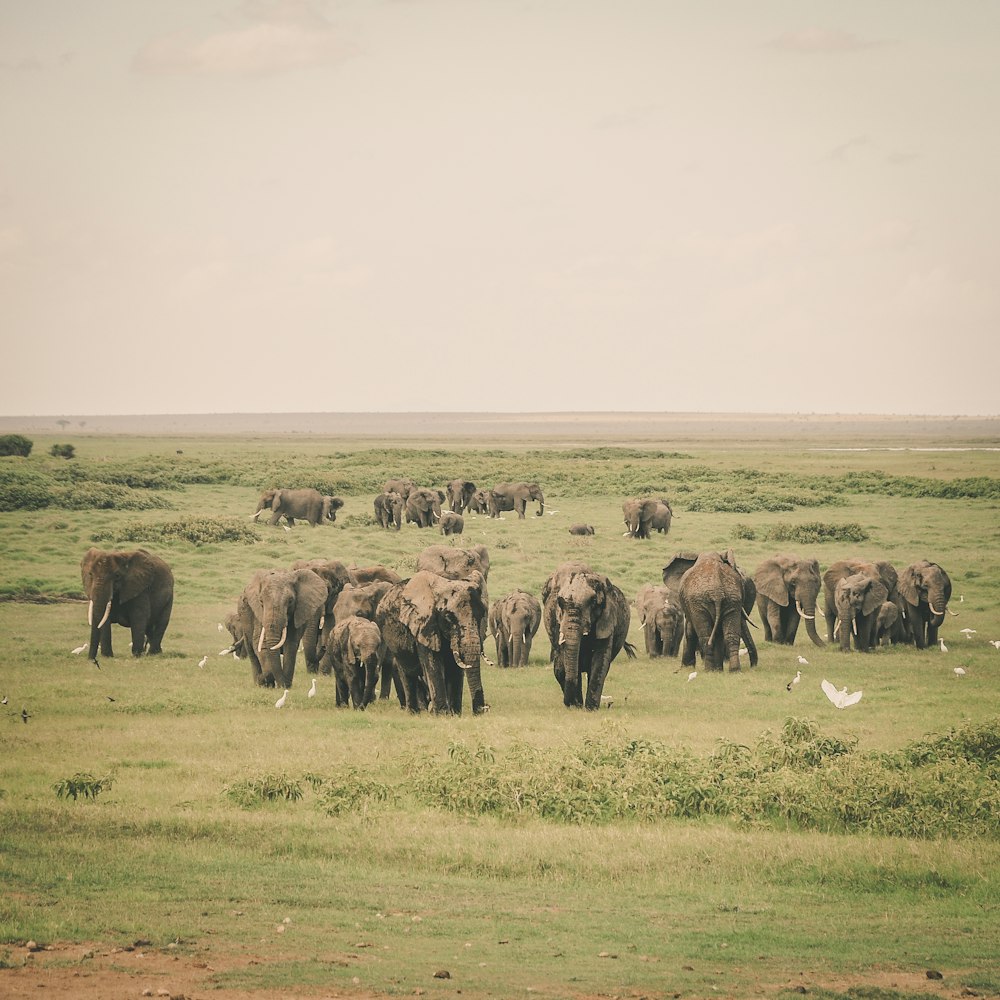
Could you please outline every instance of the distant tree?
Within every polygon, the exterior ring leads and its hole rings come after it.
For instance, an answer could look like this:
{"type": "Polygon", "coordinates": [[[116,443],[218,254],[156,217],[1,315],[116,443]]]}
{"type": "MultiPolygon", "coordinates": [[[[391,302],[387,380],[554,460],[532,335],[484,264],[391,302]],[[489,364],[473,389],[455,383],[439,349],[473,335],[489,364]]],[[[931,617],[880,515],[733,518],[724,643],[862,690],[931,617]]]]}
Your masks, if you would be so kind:
{"type": "Polygon", "coordinates": [[[33,447],[33,442],[21,435],[12,434],[8,435],[0,436],[0,456],[15,456],[28,457],[33,447]]]}
{"type": "Polygon", "coordinates": [[[60,426],[63,430],[69,425],[70,421],[64,418],[63,418],[56,421],[56,424],[60,426]]]}
{"type": "Polygon", "coordinates": [[[50,454],[54,457],[62,457],[66,459],[71,459],[75,457],[75,447],[71,444],[53,444],[50,449],[50,454]]]}
{"type": "Polygon", "coordinates": [[[78,423],[81,428],[85,427],[87,422],[86,420],[80,420],[78,423]]]}

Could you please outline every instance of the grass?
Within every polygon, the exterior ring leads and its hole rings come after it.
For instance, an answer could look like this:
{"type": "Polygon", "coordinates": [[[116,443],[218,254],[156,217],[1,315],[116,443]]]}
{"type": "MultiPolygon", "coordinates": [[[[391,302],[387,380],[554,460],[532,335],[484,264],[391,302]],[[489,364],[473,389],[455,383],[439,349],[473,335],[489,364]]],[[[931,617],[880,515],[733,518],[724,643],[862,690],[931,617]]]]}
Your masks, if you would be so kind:
{"type": "Polygon", "coordinates": [[[0,483],[55,489],[104,483],[129,491],[120,508],[44,506],[0,512],[0,632],[4,638],[0,740],[0,880],[18,891],[0,895],[0,943],[148,939],[158,945],[252,951],[262,962],[218,977],[221,986],[288,989],[315,984],[348,993],[355,985],[397,994],[618,993],[773,993],[804,969],[815,983],[883,968],[949,970],[951,982],[996,984],[1000,953],[994,935],[1000,886],[996,696],[1000,656],[986,641],[1000,636],[1000,528],[995,456],[982,452],[820,454],[801,447],[568,448],[386,449],[341,442],[194,440],[176,457],[172,441],[86,438],[72,463],[51,459],[40,439],[29,459],[5,459],[0,483]],[[443,539],[431,531],[383,532],[369,521],[374,489],[394,473],[437,484],[452,478],[539,480],[552,515],[497,521],[467,516],[463,542],[489,546],[493,598],[519,586],[536,593],[558,562],[579,557],[607,574],[631,597],[677,550],[733,547],[746,569],[787,545],[828,564],[851,554],[887,558],[898,567],[928,557],[948,568],[956,590],[944,634],[952,652],[895,648],[846,657],[832,648],[762,646],[757,670],[687,679],[677,660],[648,660],[635,617],[630,637],[640,657],[614,663],[605,689],[615,708],[592,715],[565,711],[539,634],[526,670],[486,670],[487,716],[412,719],[385,702],[364,713],[336,709],[329,682],[309,701],[301,677],[281,713],[273,709],[274,694],[251,686],[248,666],[217,654],[229,641],[216,628],[254,569],[317,556],[411,572],[420,549],[443,539]],[[177,600],[160,659],[131,660],[122,628],[101,670],[68,652],[87,639],[78,560],[97,537],[103,547],[146,545],[174,567],[177,600]],[[249,521],[260,489],[277,478],[331,486],[347,501],[335,525],[286,531],[249,521]],[[668,496],[677,514],[669,537],[622,538],[621,501],[644,491],[668,496]],[[860,706],[838,713],[820,693],[822,677],[866,692],[860,706]],[[798,689],[785,691],[800,652],[809,660],[798,689]],[[831,524],[868,534],[865,542],[828,537],[831,524]],[[595,537],[568,536],[575,521],[595,524],[595,537]],[[86,780],[115,779],[88,798],[86,780]]]}

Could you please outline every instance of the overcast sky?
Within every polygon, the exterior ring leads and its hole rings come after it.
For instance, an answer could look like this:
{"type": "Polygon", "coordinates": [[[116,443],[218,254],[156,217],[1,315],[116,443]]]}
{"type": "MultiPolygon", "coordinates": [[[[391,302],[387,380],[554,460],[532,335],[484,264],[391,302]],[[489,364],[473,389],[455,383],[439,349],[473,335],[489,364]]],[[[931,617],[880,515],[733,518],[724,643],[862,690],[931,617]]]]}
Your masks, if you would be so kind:
{"type": "Polygon", "coordinates": [[[6,414],[379,410],[665,410],[996,414],[1000,406],[1000,4],[993,0],[689,0],[0,0],[0,408],[6,414]]]}

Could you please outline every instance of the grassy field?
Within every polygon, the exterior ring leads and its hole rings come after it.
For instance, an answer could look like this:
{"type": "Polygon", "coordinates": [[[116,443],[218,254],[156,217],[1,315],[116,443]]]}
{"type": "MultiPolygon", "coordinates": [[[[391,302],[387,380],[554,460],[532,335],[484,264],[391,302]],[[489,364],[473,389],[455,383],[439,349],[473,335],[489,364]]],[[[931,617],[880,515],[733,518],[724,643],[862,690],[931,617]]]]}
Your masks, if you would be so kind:
{"type": "Polygon", "coordinates": [[[174,944],[186,956],[247,958],[214,974],[212,985],[229,990],[489,996],[746,996],[804,986],[820,997],[877,982],[885,997],[910,995],[893,979],[943,969],[948,993],[1000,994],[1000,654],[988,641],[1000,638],[1000,484],[996,451],[816,451],[809,441],[609,445],[497,440],[474,448],[415,443],[391,449],[347,438],[105,437],[37,434],[30,459],[0,459],[0,693],[7,698],[0,721],[0,977],[26,941],[174,944]],[[330,681],[309,701],[301,672],[283,710],[274,710],[275,692],[253,687],[248,666],[225,655],[217,627],[254,569],[318,556],[389,565],[406,576],[423,546],[443,541],[434,531],[383,532],[373,523],[371,497],[392,474],[439,486],[450,478],[538,480],[547,495],[544,517],[468,518],[462,542],[488,545],[492,598],[519,586],[538,594],[548,573],[567,558],[588,561],[632,597],[676,551],[734,548],[744,569],[781,550],[832,561],[857,554],[888,559],[900,569],[923,557],[943,564],[955,584],[944,652],[903,647],[845,656],[833,648],[760,646],[760,666],[736,675],[704,673],[691,682],[677,660],[648,660],[636,618],[629,634],[640,656],[615,661],[605,688],[615,707],[592,715],[564,710],[541,632],[526,670],[485,669],[487,716],[409,717],[385,701],[362,713],[336,709],[330,681]],[[95,667],[69,651],[88,639],[78,562],[88,546],[151,548],[174,567],[177,595],[161,658],[132,661],[123,629],[115,628],[116,656],[95,667]],[[311,484],[346,500],[335,525],[286,531],[247,521],[262,488],[311,484]],[[644,492],[669,497],[677,514],[669,537],[622,538],[621,500],[644,492]],[[838,712],[819,690],[821,678],[865,692],[860,705],[838,712]],[[111,782],[93,798],[59,796],[56,790],[81,773],[111,782]],[[74,440],[75,460],[49,458],[50,444],[74,440]],[[570,537],[566,528],[577,520],[595,525],[595,537],[570,537]],[[800,653],[808,659],[800,686],[786,692],[800,653]],[[821,530],[860,541],[805,541],[821,530]]]}

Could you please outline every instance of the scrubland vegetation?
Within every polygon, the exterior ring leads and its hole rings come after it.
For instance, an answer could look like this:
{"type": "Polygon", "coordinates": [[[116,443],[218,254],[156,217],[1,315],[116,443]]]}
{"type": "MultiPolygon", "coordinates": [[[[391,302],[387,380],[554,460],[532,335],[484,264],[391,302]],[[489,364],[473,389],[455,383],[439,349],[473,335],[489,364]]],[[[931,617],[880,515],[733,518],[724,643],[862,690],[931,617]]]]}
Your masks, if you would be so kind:
{"type": "Polygon", "coordinates": [[[77,440],[73,462],[50,453],[50,441],[0,462],[0,627],[3,639],[0,789],[0,871],[8,891],[0,899],[0,950],[26,940],[176,943],[186,951],[251,952],[261,963],[216,977],[219,986],[506,996],[522,994],[773,995],[801,983],[819,995],[827,980],[863,982],[873,970],[944,969],[951,991],[1000,992],[1000,653],[988,641],[1000,638],[1000,480],[994,451],[825,453],[802,447],[587,447],[374,448],[345,441],[101,438],[77,440]],[[688,678],[677,660],[646,658],[636,616],[630,633],[639,659],[615,661],[605,689],[614,707],[592,715],[564,709],[540,631],[527,669],[484,671],[489,714],[456,718],[409,717],[388,701],[360,713],[336,708],[329,677],[312,700],[302,664],[285,709],[274,710],[275,692],[252,686],[248,665],[217,654],[229,641],[216,628],[254,569],[319,556],[362,565],[381,562],[408,576],[422,547],[443,540],[432,530],[382,531],[372,517],[371,497],[394,474],[436,487],[459,475],[485,485],[510,478],[538,481],[546,494],[546,516],[497,520],[468,515],[459,545],[483,542],[491,554],[490,597],[521,587],[538,594],[548,573],[567,558],[587,561],[633,596],[676,551],[733,548],[745,570],[780,550],[814,556],[822,565],[856,554],[905,565],[926,557],[947,568],[955,588],[944,636],[950,651],[897,646],[864,655],[814,648],[802,634],[795,649],[762,642],[757,669],[688,678]],[[176,602],[162,657],[131,660],[125,629],[113,630],[117,656],[96,667],[70,652],[88,637],[78,561],[90,545],[149,548],[174,567],[176,602]],[[345,499],[335,524],[286,532],[248,519],[263,488],[306,485],[345,499]],[[622,538],[621,501],[631,495],[665,496],[676,514],[669,536],[622,538]],[[822,678],[865,692],[860,704],[838,712],[819,691],[822,678]],[[594,537],[569,536],[573,522],[594,524],[594,537]]]}

